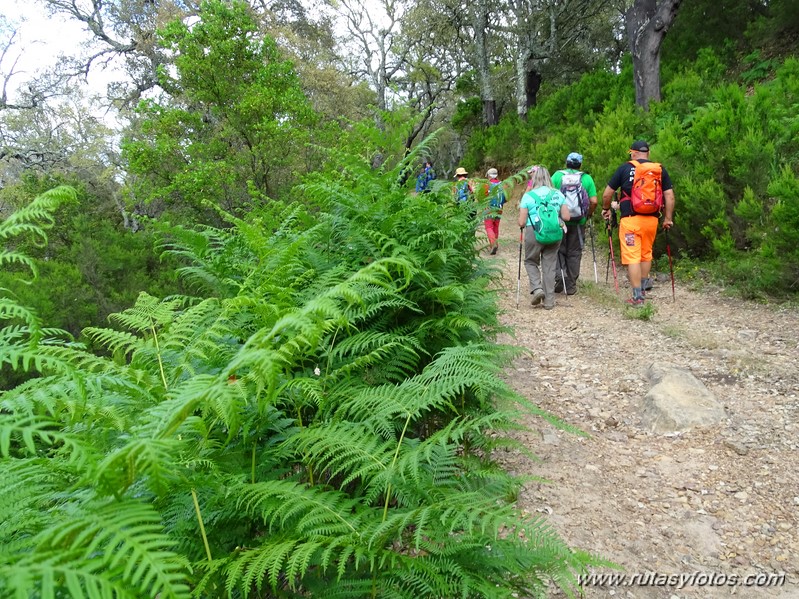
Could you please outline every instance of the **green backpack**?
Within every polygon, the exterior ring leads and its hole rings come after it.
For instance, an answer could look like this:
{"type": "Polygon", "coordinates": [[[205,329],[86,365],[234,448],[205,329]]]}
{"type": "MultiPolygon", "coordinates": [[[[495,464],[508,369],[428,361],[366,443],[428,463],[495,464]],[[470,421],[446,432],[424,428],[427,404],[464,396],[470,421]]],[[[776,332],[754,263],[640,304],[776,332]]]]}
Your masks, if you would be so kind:
{"type": "Polygon", "coordinates": [[[550,192],[544,199],[535,194],[538,216],[536,220],[532,223],[534,230],[536,240],[543,245],[549,245],[561,241],[563,236],[563,231],[560,220],[560,208],[554,201],[555,196],[554,192],[550,192]]]}

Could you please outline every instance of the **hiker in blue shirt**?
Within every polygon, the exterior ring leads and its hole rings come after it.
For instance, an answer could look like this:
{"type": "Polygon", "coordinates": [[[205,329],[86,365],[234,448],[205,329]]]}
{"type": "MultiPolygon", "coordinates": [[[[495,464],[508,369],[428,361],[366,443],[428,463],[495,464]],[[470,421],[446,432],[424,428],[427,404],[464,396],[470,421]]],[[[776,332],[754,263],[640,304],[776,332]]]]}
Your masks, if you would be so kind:
{"type": "Polygon", "coordinates": [[[436,177],[435,173],[432,166],[432,164],[429,160],[424,163],[423,169],[417,177],[415,189],[417,193],[428,193],[431,191],[430,184],[436,177]]]}
{"type": "Polygon", "coordinates": [[[455,172],[456,181],[453,190],[453,194],[456,204],[468,210],[469,218],[474,219],[477,213],[474,194],[475,190],[473,182],[468,179],[468,171],[462,167],[458,167],[455,172]]]}

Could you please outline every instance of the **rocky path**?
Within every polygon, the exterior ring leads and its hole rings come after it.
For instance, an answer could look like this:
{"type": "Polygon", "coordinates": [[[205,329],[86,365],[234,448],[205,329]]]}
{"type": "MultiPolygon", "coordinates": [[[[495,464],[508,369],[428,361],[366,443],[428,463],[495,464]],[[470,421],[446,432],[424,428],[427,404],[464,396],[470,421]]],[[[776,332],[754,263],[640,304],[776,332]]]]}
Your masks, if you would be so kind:
{"type": "Polygon", "coordinates": [[[535,417],[525,422],[530,430],[518,436],[541,461],[532,461],[520,452],[508,452],[500,457],[510,471],[549,478],[550,484],[527,483],[519,497],[520,506],[529,513],[542,512],[571,546],[594,552],[623,566],[625,571],[597,570],[599,574],[649,575],[648,584],[586,586],[587,598],[666,599],[736,597],[799,598],[799,314],[796,310],[763,305],[728,298],[716,292],[695,292],[677,280],[675,302],[667,272],[649,295],[658,310],[650,321],[627,318],[621,299],[630,293],[623,272],[619,272],[620,296],[615,296],[612,275],[605,285],[606,248],[598,247],[599,284],[595,284],[590,246],[586,247],[578,295],[559,296],[554,311],[531,306],[524,271],[520,307],[516,308],[518,237],[515,212],[510,208],[503,217],[500,251],[493,259],[504,271],[502,299],[503,320],[517,332],[500,341],[532,350],[507,366],[507,378],[515,389],[567,423],[590,434],[585,437],[561,431],[535,417]],[[672,364],[690,371],[713,392],[726,411],[721,424],[677,434],[649,432],[640,421],[640,407],[650,384],[644,374],[652,362],[672,364]],[[730,584],[732,577],[762,576],[785,573],[782,586],[747,586],[730,584]],[[681,588],[664,577],[699,573],[681,588]]]}

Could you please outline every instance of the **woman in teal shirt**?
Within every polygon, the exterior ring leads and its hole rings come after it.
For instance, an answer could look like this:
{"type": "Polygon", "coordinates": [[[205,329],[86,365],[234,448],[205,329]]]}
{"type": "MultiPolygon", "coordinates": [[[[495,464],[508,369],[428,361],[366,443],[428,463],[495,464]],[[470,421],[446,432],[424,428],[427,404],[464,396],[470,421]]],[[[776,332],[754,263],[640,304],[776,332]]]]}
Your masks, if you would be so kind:
{"type": "Polygon", "coordinates": [[[552,309],[555,305],[555,284],[557,273],[557,259],[560,240],[544,245],[536,239],[535,226],[540,219],[539,207],[546,202],[557,208],[560,219],[559,224],[565,230],[565,223],[570,217],[568,208],[565,204],[566,199],[561,192],[553,187],[550,175],[545,167],[536,164],[527,171],[531,174],[529,189],[522,198],[519,209],[519,226],[524,229],[525,265],[529,280],[532,297],[532,305],[538,305],[543,301],[543,309],[552,309]]]}

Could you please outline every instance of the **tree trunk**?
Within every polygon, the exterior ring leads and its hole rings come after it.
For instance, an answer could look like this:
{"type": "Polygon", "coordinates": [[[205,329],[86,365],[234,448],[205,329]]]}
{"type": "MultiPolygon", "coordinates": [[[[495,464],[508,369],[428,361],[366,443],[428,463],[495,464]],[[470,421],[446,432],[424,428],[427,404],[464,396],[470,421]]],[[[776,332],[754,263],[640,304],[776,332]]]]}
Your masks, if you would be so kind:
{"type": "Polygon", "coordinates": [[[636,104],[648,111],[651,101],[660,101],[660,54],[662,42],[678,11],[681,0],[636,0],[626,14],[626,26],[633,62],[634,81],[636,96],[636,104]]]}
{"type": "Polygon", "coordinates": [[[517,114],[521,119],[526,120],[529,111],[537,105],[537,94],[540,88],[542,81],[542,75],[533,64],[535,64],[533,58],[517,57],[516,77],[517,114]]]}
{"type": "Polygon", "coordinates": [[[536,70],[535,67],[530,66],[527,70],[525,80],[526,101],[527,109],[529,109],[537,105],[537,94],[540,88],[542,81],[542,74],[536,70]]]}
{"type": "Polygon", "coordinates": [[[528,108],[526,74],[526,69],[527,59],[523,51],[520,48],[515,61],[515,92],[517,115],[522,119],[526,119],[528,108]]]}
{"type": "Polygon", "coordinates": [[[537,61],[533,47],[533,41],[529,39],[528,35],[524,41],[528,48],[520,48],[519,54],[517,55],[515,68],[516,72],[516,95],[517,113],[520,118],[526,120],[529,110],[537,105],[537,94],[540,88],[542,81],[542,77],[541,73],[537,67],[537,61]]]}
{"type": "Polygon", "coordinates": [[[477,2],[474,24],[477,65],[483,113],[483,120],[484,126],[489,127],[497,124],[496,102],[494,98],[488,49],[488,12],[484,1],[477,2]]]}

